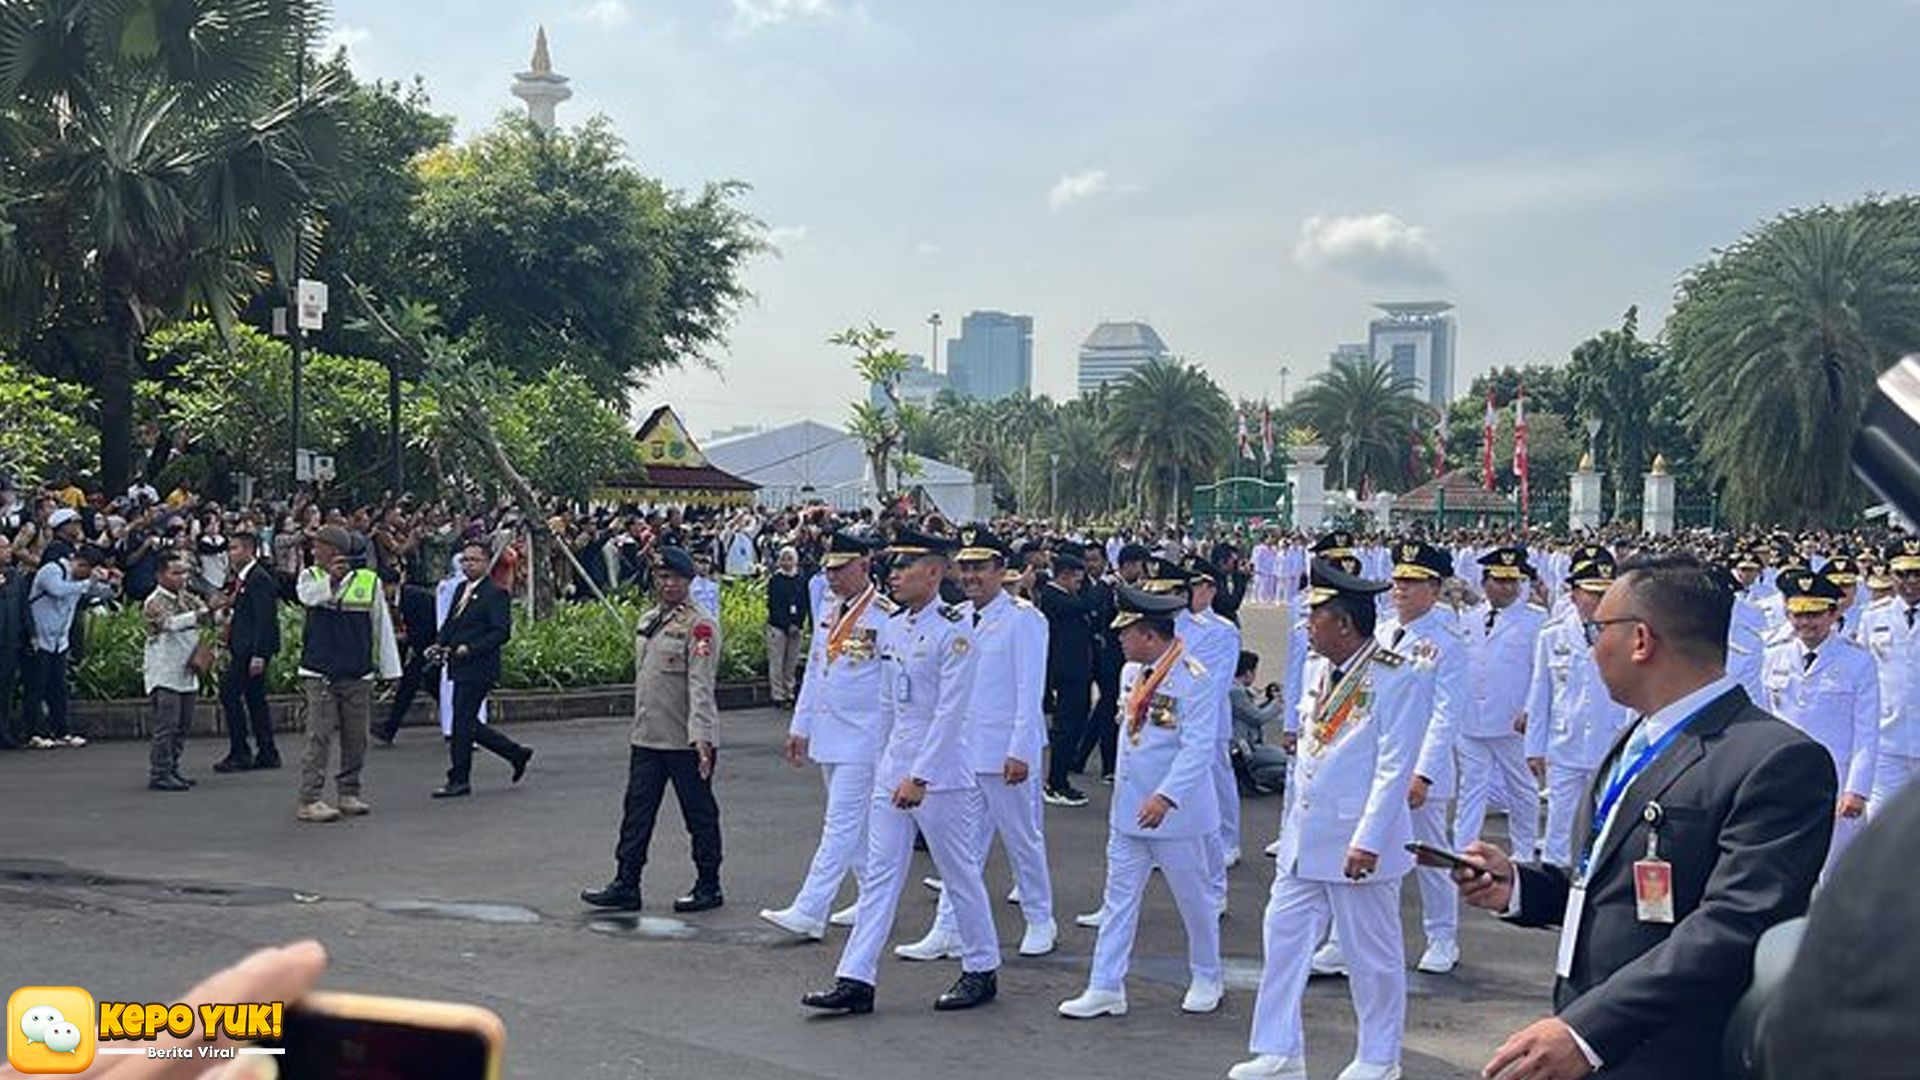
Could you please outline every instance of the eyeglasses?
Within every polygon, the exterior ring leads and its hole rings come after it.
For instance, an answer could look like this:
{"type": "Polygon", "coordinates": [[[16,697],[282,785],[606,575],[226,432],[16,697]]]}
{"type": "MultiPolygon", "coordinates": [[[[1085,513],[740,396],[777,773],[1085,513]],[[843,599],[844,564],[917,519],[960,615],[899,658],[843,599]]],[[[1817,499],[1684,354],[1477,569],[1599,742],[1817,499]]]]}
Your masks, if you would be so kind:
{"type": "Polygon", "coordinates": [[[1642,617],[1629,615],[1605,619],[1583,620],[1582,625],[1589,644],[1594,644],[1608,626],[1628,623],[1645,625],[1646,621],[1642,617]]]}

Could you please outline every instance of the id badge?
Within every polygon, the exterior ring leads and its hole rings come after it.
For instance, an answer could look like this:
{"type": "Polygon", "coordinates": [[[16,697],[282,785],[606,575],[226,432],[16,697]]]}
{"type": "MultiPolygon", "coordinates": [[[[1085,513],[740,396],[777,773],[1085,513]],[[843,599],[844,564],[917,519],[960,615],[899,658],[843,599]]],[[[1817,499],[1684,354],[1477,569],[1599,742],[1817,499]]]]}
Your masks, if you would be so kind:
{"type": "Polygon", "coordinates": [[[1647,857],[1633,864],[1633,872],[1638,920],[1644,923],[1671,925],[1675,920],[1672,887],[1672,865],[1659,857],[1657,850],[1657,832],[1649,832],[1647,857]]]}

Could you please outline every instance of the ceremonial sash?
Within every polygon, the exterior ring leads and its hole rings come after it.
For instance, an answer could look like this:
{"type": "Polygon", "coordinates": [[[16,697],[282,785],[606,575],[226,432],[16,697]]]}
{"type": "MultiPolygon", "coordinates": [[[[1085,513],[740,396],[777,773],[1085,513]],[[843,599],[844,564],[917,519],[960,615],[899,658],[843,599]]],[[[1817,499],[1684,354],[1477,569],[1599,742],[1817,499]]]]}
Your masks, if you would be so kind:
{"type": "Polygon", "coordinates": [[[855,603],[841,617],[830,630],[826,646],[826,651],[830,662],[838,659],[848,638],[877,594],[877,587],[870,585],[855,603]]]}
{"type": "Polygon", "coordinates": [[[1129,739],[1137,746],[1140,741],[1140,733],[1146,723],[1148,706],[1159,687],[1164,681],[1184,654],[1184,641],[1177,637],[1166,653],[1131,689],[1126,706],[1129,739]]]}
{"type": "Polygon", "coordinates": [[[1363,676],[1366,668],[1372,661],[1377,650],[1377,645],[1369,640],[1357,657],[1350,660],[1350,666],[1337,686],[1323,690],[1308,728],[1310,753],[1315,753],[1331,745],[1344,729],[1362,703],[1361,689],[1365,682],[1363,676]]]}

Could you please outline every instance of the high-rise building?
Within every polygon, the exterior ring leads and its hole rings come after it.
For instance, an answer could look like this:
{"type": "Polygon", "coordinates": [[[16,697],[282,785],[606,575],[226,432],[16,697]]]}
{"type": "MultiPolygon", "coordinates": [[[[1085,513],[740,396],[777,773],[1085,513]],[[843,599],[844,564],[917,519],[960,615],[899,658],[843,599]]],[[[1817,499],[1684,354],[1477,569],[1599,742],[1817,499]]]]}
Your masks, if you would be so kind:
{"type": "Polygon", "coordinates": [[[996,311],[973,311],[963,318],[959,337],[948,339],[947,379],[956,394],[963,398],[987,401],[1030,393],[1032,380],[1032,317],[996,311]]]}
{"type": "MultiPolygon", "coordinates": [[[[925,357],[918,354],[909,354],[906,358],[909,367],[899,376],[898,392],[903,403],[915,405],[925,408],[930,406],[941,391],[948,388],[950,382],[946,376],[932,372],[928,367],[925,357]]],[[[869,386],[869,401],[875,408],[886,409],[889,403],[881,384],[875,383],[869,386]]]]}
{"type": "Polygon", "coordinates": [[[1449,313],[1454,305],[1441,301],[1375,304],[1383,314],[1370,322],[1367,353],[1376,363],[1390,366],[1395,373],[1416,381],[1418,398],[1444,410],[1453,395],[1456,326],[1449,313]]]}
{"type": "Polygon", "coordinates": [[[1329,365],[1366,363],[1372,358],[1368,346],[1364,343],[1344,343],[1336,346],[1329,356],[1329,365]]]}
{"type": "Polygon", "coordinates": [[[1106,384],[1122,381],[1133,371],[1147,364],[1168,360],[1171,354],[1166,344],[1151,326],[1142,321],[1102,322],[1086,338],[1079,350],[1078,389],[1082,395],[1093,393],[1106,384]]]}

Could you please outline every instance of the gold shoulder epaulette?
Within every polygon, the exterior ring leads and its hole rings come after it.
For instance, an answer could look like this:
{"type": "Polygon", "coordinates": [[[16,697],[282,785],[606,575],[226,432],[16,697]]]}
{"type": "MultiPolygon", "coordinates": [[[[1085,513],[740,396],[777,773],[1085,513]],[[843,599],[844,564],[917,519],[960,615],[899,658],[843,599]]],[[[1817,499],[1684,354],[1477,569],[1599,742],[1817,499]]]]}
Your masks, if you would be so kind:
{"type": "Polygon", "coordinates": [[[1390,669],[1398,668],[1406,663],[1406,657],[1389,649],[1382,648],[1375,651],[1373,662],[1390,669]]]}
{"type": "Polygon", "coordinates": [[[1208,671],[1203,663],[1191,656],[1181,658],[1190,675],[1199,678],[1205,677],[1208,671]]]}
{"type": "Polygon", "coordinates": [[[899,605],[884,594],[877,594],[872,605],[883,613],[890,616],[897,613],[900,609],[899,605]]]}

